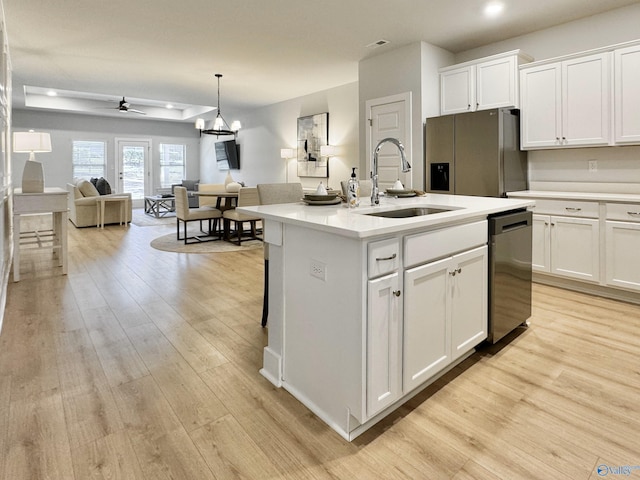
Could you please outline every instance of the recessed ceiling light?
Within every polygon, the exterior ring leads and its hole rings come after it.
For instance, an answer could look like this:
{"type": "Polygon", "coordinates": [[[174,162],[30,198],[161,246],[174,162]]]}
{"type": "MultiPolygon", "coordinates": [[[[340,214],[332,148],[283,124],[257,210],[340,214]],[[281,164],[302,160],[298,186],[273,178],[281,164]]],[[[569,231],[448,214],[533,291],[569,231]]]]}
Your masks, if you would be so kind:
{"type": "Polygon", "coordinates": [[[52,90],[48,91],[47,92],[47,96],[52,96],[50,97],[57,96],[57,92],[56,92],[52,90]]]}
{"type": "Polygon", "coordinates": [[[175,107],[171,104],[167,104],[166,107],[168,109],[172,109],[175,107]]]}
{"type": "Polygon", "coordinates": [[[499,15],[503,12],[504,8],[504,4],[500,2],[491,2],[487,4],[486,3],[484,10],[484,12],[485,16],[490,17],[495,17],[499,15]]]}

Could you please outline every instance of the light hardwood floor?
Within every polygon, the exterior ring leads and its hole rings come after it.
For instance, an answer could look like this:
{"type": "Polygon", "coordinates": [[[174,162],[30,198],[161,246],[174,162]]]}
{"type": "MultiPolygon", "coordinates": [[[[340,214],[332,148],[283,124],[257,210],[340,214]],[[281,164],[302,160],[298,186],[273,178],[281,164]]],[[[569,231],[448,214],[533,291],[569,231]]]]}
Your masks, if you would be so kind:
{"type": "MultiPolygon", "coordinates": [[[[346,479],[596,479],[598,465],[640,465],[640,307],[538,285],[534,285],[534,310],[530,328],[509,336],[510,343],[484,348],[351,444],[346,442],[282,389],[276,389],[259,374],[266,333],[261,327],[262,251],[212,254],[174,254],[151,249],[149,241],[176,228],[168,226],[69,229],[69,276],[45,268],[49,257],[25,255],[22,282],[10,284],[3,331],[0,341],[0,478],[11,480],[60,479],[346,479]]],[[[625,478],[640,478],[638,469],[625,478]]]]}

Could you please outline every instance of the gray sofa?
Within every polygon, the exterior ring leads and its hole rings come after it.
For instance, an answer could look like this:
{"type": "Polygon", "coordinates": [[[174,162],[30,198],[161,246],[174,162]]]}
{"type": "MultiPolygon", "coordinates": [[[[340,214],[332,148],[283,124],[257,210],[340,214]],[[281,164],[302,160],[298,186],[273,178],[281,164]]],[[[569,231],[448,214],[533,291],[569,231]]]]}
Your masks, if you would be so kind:
{"type": "Polygon", "coordinates": [[[182,180],[182,184],[173,184],[171,187],[171,193],[174,194],[174,187],[179,186],[186,188],[187,190],[188,204],[189,208],[199,208],[199,197],[195,193],[199,188],[199,180],[182,180]]]}
{"type": "MultiPolygon", "coordinates": [[[[77,227],[95,227],[97,224],[97,203],[96,198],[100,196],[96,188],[88,180],[80,179],[73,183],[67,183],[67,190],[71,193],[68,197],[69,201],[69,220],[77,227]]],[[[120,212],[121,206],[120,202],[105,202],[105,224],[116,224],[120,222],[120,212]]],[[[128,223],[132,221],[132,208],[131,193],[124,194],[110,194],[120,196],[125,195],[129,195],[128,208],[125,221],[128,223]]]]}

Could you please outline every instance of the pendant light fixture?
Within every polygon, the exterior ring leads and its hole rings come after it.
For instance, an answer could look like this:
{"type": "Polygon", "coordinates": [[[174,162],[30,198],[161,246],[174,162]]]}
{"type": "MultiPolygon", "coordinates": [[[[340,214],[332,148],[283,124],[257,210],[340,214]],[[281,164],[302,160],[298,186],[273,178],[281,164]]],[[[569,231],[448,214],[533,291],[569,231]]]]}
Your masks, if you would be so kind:
{"type": "Polygon", "coordinates": [[[223,75],[221,74],[214,74],[217,78],[218,88],[218,95],[217,114],[212,129],[204,129],[204,119],[196,119],[196,127],[202,133],[219,136],[231,135],[236,136],[238,131],[241,127],[240,121],[236,120],[232,122],[231,126],[228,125],[221,113],[220,104],[220,80],[223,75]]]}

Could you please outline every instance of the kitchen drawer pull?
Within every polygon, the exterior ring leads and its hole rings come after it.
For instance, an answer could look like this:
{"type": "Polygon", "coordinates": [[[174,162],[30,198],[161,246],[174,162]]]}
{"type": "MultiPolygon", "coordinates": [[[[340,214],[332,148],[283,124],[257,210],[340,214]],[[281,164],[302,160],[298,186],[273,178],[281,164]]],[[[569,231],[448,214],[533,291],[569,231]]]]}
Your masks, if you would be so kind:
{"type": "Polygon", "coordinates": [[[399,297],[401,295],[401,291],[399,290],[395,290],[397,291],[393,291],[393,294],[397,297],[399,297]]]}
{"type": "Polygon", "coordinates": [[[382,258],[376,258],[376,261],[386,261],[395,259],[397,256],[396,252],[395,254],[394,252],[391,256],[382,258]]]}
{"type": "Polygon", "coordinates": [[[565,210],[573,212],[578,212],[582,210],[581,208],[571,207],[565,207],[565,210]]]}
{"type": "Polygon", "coordinates": [[[640,212],[634,212],[628,211],[627,214],[633,216],[640,216],[640,212]]]}

